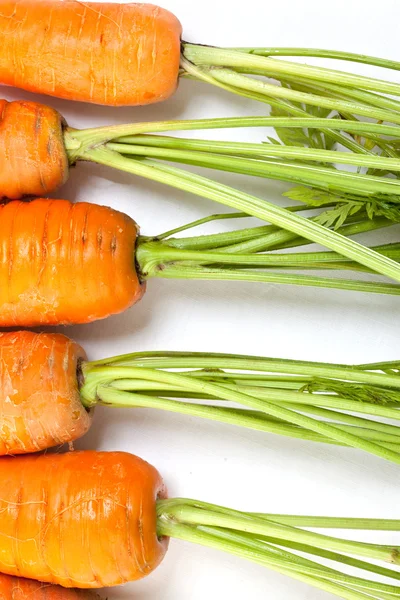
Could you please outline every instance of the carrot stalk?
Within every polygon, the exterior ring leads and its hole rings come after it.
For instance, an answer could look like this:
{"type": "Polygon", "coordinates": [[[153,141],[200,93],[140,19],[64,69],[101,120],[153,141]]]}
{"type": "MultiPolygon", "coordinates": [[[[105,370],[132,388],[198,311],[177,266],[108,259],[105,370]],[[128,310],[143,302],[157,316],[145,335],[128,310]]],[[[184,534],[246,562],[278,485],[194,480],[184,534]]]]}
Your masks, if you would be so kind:
{"type": "Polygon", "coordinates": [[[400,387],[397,364],[389,370],[371,365],[353,366],[274,359],[251,356],[181,352],[139,352],[91,362],[87,361],[84,350],[62,335],[19,331],[0,334],[0,395],[4,408],[0,424],[0,454],[15,454],[38,451],[74,440],[85,434],[91,425],[93,406],[100,405],[112,407],[149,408],[190,415],[233,425],[310,441],[349,446],[363,450],[395,463],[400,463],[400,443],[399,424],[400,387]]]}
{"type": "Polygon", "coordinates": [[[84,156],[91,160],[100,164],[113,166],[121,170],[172,186],[221,203],[248,214],[269,222],[322,245],[364,265],[381,274],[386,275],[396,281],[400,282],[400,266],[394,261],[384,256],[314,222],[308,221],[273,204],[225,185],[216,183],[202,176],[186,172],[175,167],[169,167],[147,159],[127,159],[116,153],[98,148],[86,152],[84,156]]]}
{"type": "Polygon", "coordinates": [[[0,511],[0,534],[3,538],[0,569],[10,574],[16,573],[69,587],[92,588],[115,585],[142,578],[155,569],[166,554],[169,538],[181,539],[220,550],[254,562],[348,600],[386,600],[399,597],[399,570],[385,564],[399,565],[399,546],[371,543],[366,535],[369,530],[396,531],[400,528],[397,520],[383,519],[341,519],[318,517],[303,517],[242,512],[195,500],[181,498],[167,499],[164,482],[154,467],[137,457],[123,452],[86,452],[5,458],[0,460],[0,478],[5,483],[1,501],[6,506],[17,506],[14,511],[6,510],[0,511]],[[339,526],[364,532],[364,542],[325,534],[324,529],[339,526]],[[27,544],[26,536],[10,536],[9,532],[15,525],[15,510],[18,511],[19,522],[24,522],[32,540],[39,538],[41,543],[27,544]],[[79,556],[72,551],[77,539],[85,540],[85,552],[79,556]],[[383,576],[385,581],[367,578],[370,572],[383,576]],[[43,492],[46,492],[46,514],[42,510],[43,492]],[[349,575],[342,566],[351,565],[355,570],[349,575]],[[310,523],[322,532],[309,531],[310,523]],[[332,561],[328,567],[324,559],[332,561]],[[20,499],[29,497],[29,503],[20,499]]]}

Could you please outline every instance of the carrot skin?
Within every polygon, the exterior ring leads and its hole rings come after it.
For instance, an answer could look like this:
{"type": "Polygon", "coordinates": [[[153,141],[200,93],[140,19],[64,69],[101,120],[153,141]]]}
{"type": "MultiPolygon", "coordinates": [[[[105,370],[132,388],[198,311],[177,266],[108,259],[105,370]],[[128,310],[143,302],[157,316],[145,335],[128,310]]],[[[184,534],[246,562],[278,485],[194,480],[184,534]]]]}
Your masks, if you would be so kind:
{"type": "Polygon", "coordinates": [[[154,467],[137,457],[123,452],[102,452],[87,451],[62,454],[32,455],[0,458],[0,479],[3,483],[0,498],[0,571],[12,575],[18,575],[67,587],[96,588],[112,586],[139,579],[150,573],[161,561],[167,549],[169,540],[157,538],[156,499],[165,497],[166,491],[160,475],[154,467]]]}
{"type": "Polygon", "coordinates": [[[0,83],[39,93],[72,100],[115,106],[148,104],[161,101],[169,97],[177,87],[180,58],[180,38],[182,30],[180,23],[170,12],[150,4],[129,4],[44,0],[0,0],[0,83]]]}
{"type": "Polygon", "coordinates": [[[5,575],[0,573],[0,600],[100,600],[100,597],[95,593],[89,590],[68,589],[46,583],[42,583],[27,579],[5,575]]]}
{"type": "Polygon", "coordinates": [[[11,455],[35,452],[76,440],[87,432],[92,422],[92,411],[88,411],[83,407],[79,394],[77,372],[80,360],[86,360],[86,354],[80,346],[61,334],[34,333],[27,331],[0,333],[0,455],[11,455]]]}
{"type": "Polygon", "coordinates": [[[28,195],[41,196],[53,191],[63,184],[67,180],[69,167],[63,139],[63,119],[57,111],[47,106],[38,103],[21,101],[9,102],[0,99],[0,198],[17,199],[28,195]]]}
{"type": "Polygon", "coordinates": [[[146,287],[139,281],[135,266],[135,248],[138,231],[136,223],[126,215],[107,207],[84,203],[73,204],[64,200],[39,199],[29,203],[14,201],[0,206],[0,327],[48,325],[86,323],[124,311],[142,297],[146,287]]]}

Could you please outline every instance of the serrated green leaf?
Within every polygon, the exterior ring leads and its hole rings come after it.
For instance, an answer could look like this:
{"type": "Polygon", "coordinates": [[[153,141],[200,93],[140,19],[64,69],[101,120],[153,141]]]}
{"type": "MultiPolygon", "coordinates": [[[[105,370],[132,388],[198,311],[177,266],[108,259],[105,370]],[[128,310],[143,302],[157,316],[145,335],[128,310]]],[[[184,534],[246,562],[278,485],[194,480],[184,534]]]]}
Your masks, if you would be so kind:
{"type": "MultiPolygon", "coordinates": [[[[269,137],[267,138],[270,144],[277,145],[281,146],[282,145],[280,141],[272,137],[269,137]]],[[[268,142],[263,141],[262,143],[268,145],[268,142]]]]}
{"type": "Polygon", "coordinates": [[[341,202],[344,200],[341,196],[313,188],[310,188],[302,186],[297,186],[292,188],[283,194],[284,196],[294,200],[302,202],[312,207],[319,207],[336,202],[341,202]]]}
{"type": "MultiPolygon", "coordinates": [[[[393,402],[399,403],[400,399],[400,393],[396,391],[369,385],[321,379],[316,378],[303,388],[303,392],[310,393],[330,392],[336,394],[342,398],[371,404],[384,405],[393,402]]],[[[321,405],[323,405],[323,398],[321,398],[321,405]]]]}
{"type": "Polygon", "coordinates": [[[349,201],[345,203],[340,204],[333,208],[325,211],[316,217],[316,220],[318,223],[327,227],[332,227],[336,230],[338,229],[346,222],[347,218],[355,214],[360,211],[363,207],[363,203],[360,201],[355,201],[353,202],[349,201]]]}
{"type": "Polygon", "coordinates": [[[310,147],[310,141],[309,137],[305,134],[303,129],[298,128],[276,128],[276,132],[283,144],[287,146],[297,146],[310,147]]]}

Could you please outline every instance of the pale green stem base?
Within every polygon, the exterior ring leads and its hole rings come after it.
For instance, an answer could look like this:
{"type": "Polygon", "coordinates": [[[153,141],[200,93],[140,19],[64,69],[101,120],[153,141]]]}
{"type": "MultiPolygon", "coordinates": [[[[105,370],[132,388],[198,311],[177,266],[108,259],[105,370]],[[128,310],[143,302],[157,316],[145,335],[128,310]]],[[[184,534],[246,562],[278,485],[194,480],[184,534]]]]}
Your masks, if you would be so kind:
{"type": "Polygon", "coordinates": [[[306,517],[301,524],[302,517],[270,515],[239,512],[218,506],[187,499],[173,499],[157,501],[158,535],[177,538],[221,550],[252,561],[348,600],[388,600],[400,597],[400,587],[391,583],[385,583],[365,578],[369,572],[394,580],[400,579],[400,572],[370,561],[399,562],[399,548],[347,540],[308,531],[304,527],[312,525],[321,528],[341,527],[351,529],[362,529],[399,530],[398,521],[366,519],[362,523],[356,519],[337,519],[318,517],[306,517]],[[343,564],[356,568],[362,575],[348,575],[340,570],[343,564]],[[338,568],[329,567],[317,560],[311,560],[308,555],[332,561],[338,568]],[[369,560],[361,560],[354,557],[363,557],[369,560]],[[285,548],[292,548],[293,553],[285,548]]]}

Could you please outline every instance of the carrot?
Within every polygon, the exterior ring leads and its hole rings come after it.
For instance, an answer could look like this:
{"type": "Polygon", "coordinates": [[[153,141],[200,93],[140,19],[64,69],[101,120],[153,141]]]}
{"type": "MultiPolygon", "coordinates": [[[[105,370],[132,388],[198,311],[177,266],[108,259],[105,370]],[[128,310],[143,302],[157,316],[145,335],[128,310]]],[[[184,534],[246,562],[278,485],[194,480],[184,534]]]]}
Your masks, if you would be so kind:
{"type": "MultiPolygon", "coordinates": [[[[126,215],[107,207],[84,203],[73,204],[65,200],[38,199],[29,203],[15,201],[0,205],[0,327],[70,324],[86,323],[122,312],[140,300],[144,293],[146,280],[152,277],[183,279],[233,280],[281,283],[393,294],[400,294],[400,287],[396,284],[364,281],[357,279],[327,278],[292,274],[293,267],[310,269],[328,267],[351,269],[358,270],[357,264],[334,253],[305,253],[270,256],[252,251],[247,254],[230,253],[230,248],[244,239],[250,244],[261,244],[262,251],[268,244],[264,234],[272,233],[274,250],[283,242],[283,246],[303,244],[302,240],[295,236],[276,237],[276,230],[262,227],[222,235],[223,245],[219,236],[188,238],[188,242],[163,234],[154,238],[139,237],[136,223],[126,215]],[[288,265],[289,274],[271,272],[271,267],[288,265]],[[199,243],[205,249],[196,250],[199,243]]],[[[396,257],[398,248],[394,245],[394,255],[386,248],[368,251],[400,269],[399,265],[390,256],[396,257]]]]}
{"type": "Polygon", "coordinates": [[[142,296],[145,287],[139,281],[135,270],[134,261],[137,227],[133,220],[123,214],[108,208],[84,203],[74,205],[68,201],[38,200],[30,203],[12,202],[0,206],[0,230],[1,248],[0,279],[3,283],[0,293],[0,322],[1,326],[89,322],[126,309],[142,296]]]}
{"type": "Polygon", "coordinates": [[[139,458],[122,453],[79,452],[56,456],[30,456],[6,459],[0,461],[0,476],[3,486],[8,488],[1,496],[0,534],[1,540],[0,571],[12,575],[19,575],[45,582],[60,584],[66,587],[95,588],[115,585],[142,578],[156,567],[162,559],[167,548],[167,539],[157,539],[155,501],[165,496],[165,488],[157,471],[139,458]]]}
{"type": "Polygon", "coordinates": [[[154,570],[164,557],[170,536],[218,549],[250,560],[343,598],[360,599],[367,595],[380,600],[399,596],[400,588],[392,583],[382,583],[368,579],[368,570],[393,579],[398,579],[398,572],[385,566],[384,562],[399,563],[398,547],[343,539],[309,531],[306,527],[323,528],[363,529],[363,539],[367,539],[368,530],[400,530],[400,522],[394,520],[305,517],[244,513],[194,500],[182,499],[167,499],[164,483],[155,468],[138,457],[122,452],[84,452],[30,456],[0,459],[0,477],[2,484],[0,519],[0,571],[70,587],[93,588],[115,585],[143,578],[154,570]],[[342,563],[350,562],[361,576],[348,575],[342,572],[342,563]],[[318,557],[329,558],[335,562],[335,569],[328,568],[318,557]]]}
{"type": "Polygon", "coordinates": [[[4,158],[0,172],[0,184],[1,196],[14,199],[29,195],[44,195],[54,190],[66,181],[68,174],[68,162],[64,146],[62,132],[63,121],[59,113],[50,107],[31,102],[10,102],[0,100],[0,153],[4,158]]]}
{"type": "Polygon", "coordinates": [[[83,349],[77,344],[60,335],[36,334],[29,332],[8,333],[0,333],[0,378],[2,413],[0,443],[0,454],[16,454],[33,452],[75,440],[85,434],[91,425],[92,417],[91,411],[85,409],[80,399],[78,388],[77,373],[80,362],[87,359],[83,349]]]}
{"type": "Polygon", "coordinates": [[[398,69],[398,62],[344,52],[304,49],[268,48],[227,49],[183,43],[181,48],[181,26],[177,18],[167,11],[152,5],[84,2],[49,0],[2,0],[0,4],[0,42],[2,50],[0,64],[0,83],[19,87],[32,91],[69,99],[115,106],[145,104],[160,101],[170,96],[175,90],[179,76],[190,76],[254,99],[268,101],[275,96],[298,100],[295,90],[277,90],[268,82],[255,80],[248,75],[262,75],[300,84],[315,105],[324,107],[331,99],[319,94],[322,84],[325,92],[331,87],[342,92],[341,111],[351,114],[357,104],[360,111],[367,109],[360,89],[400,95],[400,86],[393,83],[337,71],[277,60],[269,56],[320,56],[398,69]],[[354,94],[358,102],[349,102],[354,94]]]}
{"type": "Polygon", "coordinates": [[[40,583],[32,580],[0,574],[0,600],[100,600],[98,595],[91,591],[74,589],[66,589],[61,587],[45,583],[40,583]]]}
{"type": "MultiPolygon", "coordinates": [[[[144,156],[275,179],[310,185],[330,192],[363,194],[375,192],[400,194],[400,187],[382,175],[366,179],[363,175],[342,170],[335,172],[318,164],[318,170],[308,164],[290,164],[277,158],[315,162],[341,163],[396,172],[400,170],[398,159],[372,154],[362,154],[352,141],[349,149],[358,151],[346,152],[326,149],[329,134],[324,135],[319,143],[314,141],[312,147],[293,147],[290,142],[291,138],[308,140],[302,130],[310,127],[314,129],[333,128],[340,137],[340,131],[356,135],[386,135],[399,136],[400,126],[394,125],[311,117],[306,113],[298,118],[283,116],[204,119],[200,120],[136,123],[79,130],[68,127],[63,117],[52,108],[35,102],[19,101],[7,102],[3,99],[0,103],[3,113],[0,134],[0,154],[4,156],[6,169],[0,181],[0,194],[5,198],[17,199],[25,195],[38,195],[56,190],[68,176],[68,164],[72,165],[81,160],[104,163],[115,168],[129,171],[129,165],[134,168],[136,156],[144,156]],[[239,142],[174,138],[153,134],[181,130],[241,128],[266,126],[277,128],[276,135],[281,137],[281,144],[254,144],[239,142]],[[18,180],[17,187],[14,178],[18,180]]],[[[350,138],[339,139],[345,145],[350,138]]]]}
{"type": "Polygon", "coordinates": [[[180,43],[181,27],[179,22],[170,12],[149,4],[81,3],[69,0],[63,2],[43,0],[36,1],[26,0],[11,1],[3,0],[0,4],[0,24],[2,52],[0,63],[0,79],[1,83],[63,98],[113,106],[146,104],[164,100],[172,94],[177,86],[180,55],[180,43]]]}
{"type": "Polygon", "coordinates": [[[0,333],[0,455],[30,453],[75,440],[86,433],[92,423],[92,413],[96,405],[137,408],[145,407],[185,414],[271,433],[307,440],[355,447],[395,463],[400,464],[400,433],[393,420],[400,420],[400,413],[396,406],[399,402],[400,384],[396,375],[385,374],[385,365],[366,365],[359,367],[246,356],[202,353],[157,352],[137,353],[90,362],[80,346],[61,334],[20,332],[0,333]],[[227,408],[220,405],[221,400],[235,402],[241,408],[227,408]],[[382,417],[392,420],[390,425],[381,422],[382,417]]]}
{"type": "MultiPolygon", "coordinates": [[[[27,193],[47,192],[64,180],[67,174],[66,163],[73,164],[79,160],[92,161],[161,182],[216,201],[284,229],[285,248],[294,239],[294,245],[315,241],[338,253],[327,256],[323,254],[299,257],[295,265],[288,264],[294,257],[269,257],[268,266],[297,266],[302,269],[339,269],[370,270],[400,282],[397,246],[372,249],[343,238],[339,233],[363,232],[389,225],[399,220],[398,208],[393,198],[400,193],[400,185],[396,179],[383,176],[367,176],[325,167],[276,160],[275,156],[303,158],[307,160],[342,162],[363,166],[399,169],[397,159],[346,152],[340,153],[322,148],[295,148],[272,144],[247,144],[177,139],[151,135],[139,135],[147,132],[180,129],[239,127],[261,125],[279,125],[278,133],[291,128],[292,120],[287,117],[274,117],[152,123],[144,123],[77,131],[64,126],[61,116],[41,105],[15,102],[6,106],[5,113],[13,116],[12,122],[7,122],[4,127],[3,146],[7,167],[0,182],[0,196],[15,197],[27,193]],[[312,185],[316,190],[303,186],[289,191],[288,195],[309,205],[329,208],[317,217],[305,219],[293,214],[299,207],[288,210],[192,173],[151,160],[147,156],[218,169],[312,185]],[[30,183],[19,185],[25,163],[30,183]],[[21,149],[19,142],[14,146],[13,139],[22,140],[26,134],[26,149],[21,149]],[[367,198],[372,194],[377,195],[371,205],[367,198]],[[47,160],[50,146],[54,159],[47,160]],[[340,231],[332,231],[323,225],[336,228],[340,231]],[[390,191],[391,199],[384,198],[390,191]],[[357,225],[353,230],[348,225],[357,225]]],[[[271,268],[261,276],[263,281],[310,285],[386,293],[398,293],[396,287],[349,280],[296,276],[292,271],[287,274],[272,273],[271,268]]],[[[294,132],[318,123],[322,127],[324,123],[331,122],[348,132],[367,135],[370,130],[376,135],[381,127],[383,135],[394,133],[391,126],[352,121],[342,124],[343,120],[332,119],[294,118],[294,132]]],[[[224,269],[223,278],[259,280],[261,275],[238,267],[233,274],[233,256],[223,258],[212,264],[230,262],[230,270],[224,269]]],[[[217,279],[221,274],[214,269],[192,271],[191,276],[217,279]]],[[[259,243],[249,247],[249,255],[255,249],[279,249],[279,245],[259,243]]],[[[156,262],[152,275],[167,277],[173,275],[156,262]]],[[[238,232],[231,245],[240,245],[247,240],[246,233],[238,232]]],[[[200,266],[207,262],[203,256],[192,256],[189,264],[200,266]]],[[[248,260],[246,266],[261,267],[258,257],[256,264],[248,260]]],[[[242,255],[247,247],[242,247],[242,255]]]]}

